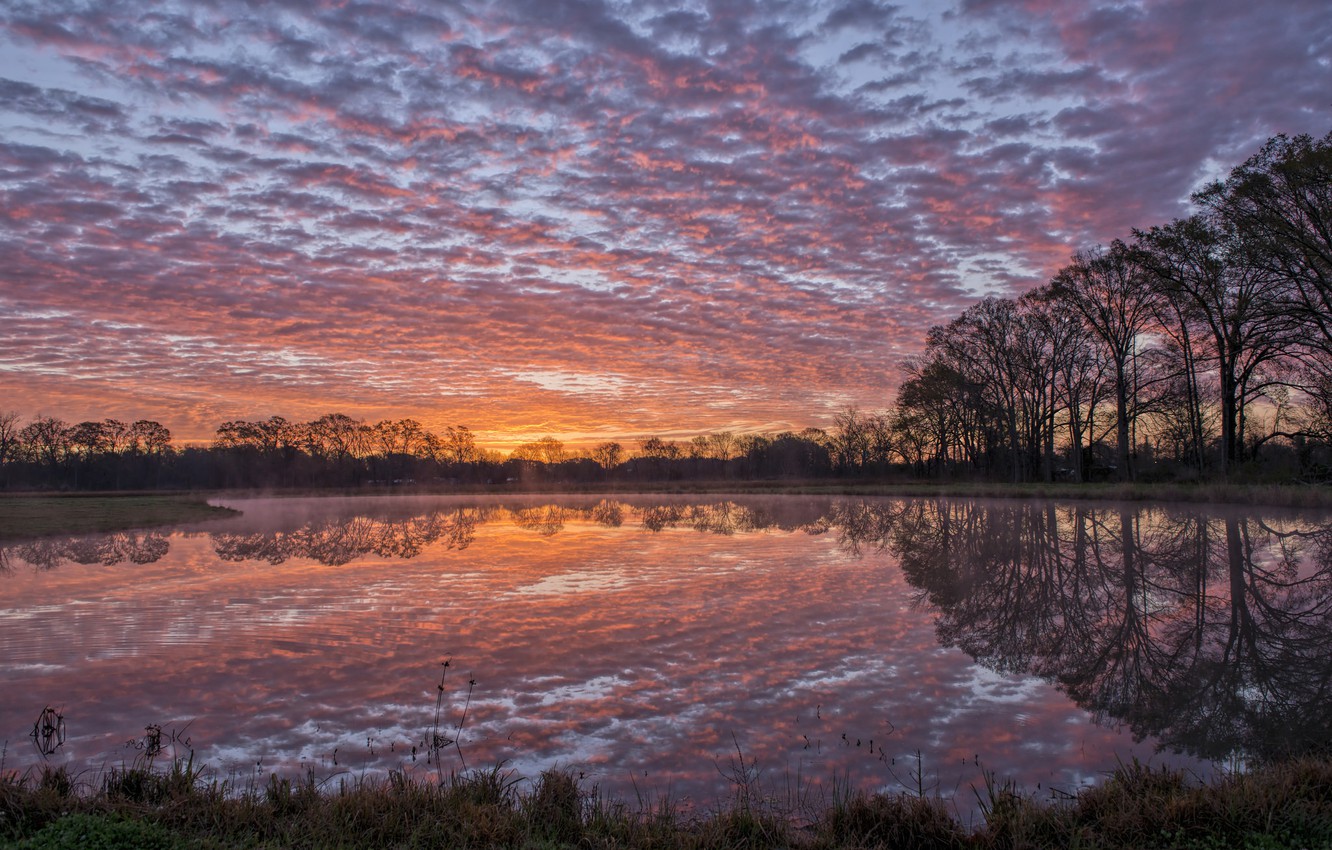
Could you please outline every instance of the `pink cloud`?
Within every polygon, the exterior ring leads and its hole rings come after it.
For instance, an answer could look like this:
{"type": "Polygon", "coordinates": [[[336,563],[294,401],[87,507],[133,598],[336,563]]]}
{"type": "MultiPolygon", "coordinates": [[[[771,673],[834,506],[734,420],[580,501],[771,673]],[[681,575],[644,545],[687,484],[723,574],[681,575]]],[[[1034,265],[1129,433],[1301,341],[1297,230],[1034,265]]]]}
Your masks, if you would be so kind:
{"type": "Polygon", "coordinates": [[[1040,284],[1072,251],[1175,216],[1206,169],[1240,160],[1272,132],[1327,132],[1310,106],[1330,88],[1315,46],[1332,38],[1320,3],[1291,1],[1280,16],[1245,4],[1144,4],[1131,14],[1111,5],[967,2],[948,13],[862,1],[826,4],[803,18],[739,3],[708,16],[665,11],[620,14],[597,3],[519,4],[436,13],[397,4],[240,15],[179,1],[146,18],[53,4],[0,15],[0,36],[25,69],[0,80],[0,319],[0,336],[15,365],[0,373],[7,406],[77,418],[101,417],[98,406],[164,420],[179,434],[205,438],[221,419],[338,410],[457,423],[495,432],[546,421],[574,431],[733,428],[736,422],[822,424],[844,403],[877,409],[891,401],[897,359],[985,291],[1015,292],[1040,284]],[[532,389],[511,377],[529,370],[617,376],[615,395],[532,389]]]}

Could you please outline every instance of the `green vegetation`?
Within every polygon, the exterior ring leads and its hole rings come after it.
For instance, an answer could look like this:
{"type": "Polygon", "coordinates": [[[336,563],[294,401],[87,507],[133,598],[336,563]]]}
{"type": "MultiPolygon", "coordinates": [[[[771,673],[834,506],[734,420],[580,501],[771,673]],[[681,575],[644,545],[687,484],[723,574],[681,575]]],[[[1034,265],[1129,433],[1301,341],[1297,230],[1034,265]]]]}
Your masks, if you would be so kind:
{"type": "Polygon", "coordinates": [[[976,825],[963,825],[946,800],[912,793],[887,795],[840,792],[814,801],[811,794],[791,794],[782,802],[751,781],[736,781],[733,799],[701,813],[670,802],[633,806],[601,797],[568,771],[547,771],[530,784],[501,768],[477,771],[434,787],[393,774],[383,781],[359,780],[330,788],[308,776],[299,782],[272,777],[266,785],[237,792],[225,783],[204,781],[192,766],[178,764],[163,774],[142,767],[126,768],[93,784],[54,768],[22,778],[0,778],[0,841],[17,848],[406,848],[413,847],[866,848],[1233,848],[1332,847],[1332,761],[1306,758],[1200,784],[1179,773],[1132,764],[1122,765],[1101,785],[1066,799],[1041,799],[997,781],[974,792],[983,816],[976,825]]]}
{"type": "Polygon", "coordinates": [[[6,540],[62,534],[79,534],[122,530],[205,520],[235,514],[234,510],[208,505],[201,497],[174,495],[117,495],[111,496],[63,495],[59,496],[0,496],[0,540],[6,540]]]}

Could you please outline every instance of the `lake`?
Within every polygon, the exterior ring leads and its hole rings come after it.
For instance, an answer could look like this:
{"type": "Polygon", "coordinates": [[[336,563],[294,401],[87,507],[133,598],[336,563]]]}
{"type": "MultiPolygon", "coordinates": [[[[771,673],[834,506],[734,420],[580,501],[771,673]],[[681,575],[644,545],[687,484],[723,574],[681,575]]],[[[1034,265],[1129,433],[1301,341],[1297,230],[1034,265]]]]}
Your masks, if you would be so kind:
{"type": "Polygon", "coordinates": [[[399,769],[422,779],[500,763],[528,778],[551,766],[574,769],[588,786],[629,801],[666,799],[708,808],[745,780],[780,798],[837,782],[863,788],[939,792],[970,813],[987,771],[1036,795],[1069,793],[1132,758],[1209,773],[1328,744],[1332,731],[1332,523],[1326,515],[1271,510],[933,498],[535,496],[219,499],[242,515],[174,529],[37,540],[0,549],[0,727],[5,770],[23,770],[43,760],[29,734],[46,706],[63,715],[68,735],[47,761],[90,771],[133,761],[149,725],[161,728],[168,752],[193,750],[218,778],[263,784],[269,775],[361,778],[399,769]]]}

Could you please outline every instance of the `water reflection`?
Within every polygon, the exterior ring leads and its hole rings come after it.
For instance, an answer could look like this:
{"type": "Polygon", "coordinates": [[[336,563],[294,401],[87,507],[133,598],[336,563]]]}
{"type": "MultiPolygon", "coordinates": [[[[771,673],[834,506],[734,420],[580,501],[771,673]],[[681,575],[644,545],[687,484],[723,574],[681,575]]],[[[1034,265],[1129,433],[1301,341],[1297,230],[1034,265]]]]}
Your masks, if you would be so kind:
{"type": "Polygon", "coordinates": [[[479,680],[464,739],[470,764],[508,760],[528,774],[555,763],[587,769],[606,789],[629,794],[639,786],[707,799],[740,736],[747,758],[808,777],[849,770],[870,787],[897,787],[917,751],[942,793],[964,792],[986,766],[1025,783],[1069,788],[1134,755],[1149,757],[1158,745],[1206,758],[1265,757],[1327,744],[1332,526],[1322,519],[1171,508],[957,500],[590,498],[557,499],[275,499],[238,502],[245,515],[191,530],[46,540],[0,550],[0,641],[10,657],[0,687],[31,696],[32,705],[0,705],[0,736],[19,741],[44,703],[66,711],[75,731],[68,758],[97,759],[148,722],[190,721],[192,738],[216,747],[204,757],[233,768],[415,769],[409,754],[429,724],[440,660],[447,656],[479,680]]]}
{"type": "MultiPolygon", "coordinates": [[[[273,512],[282,517],[283,502],[265,501],[262,519],[269,520],[263,530],[219,531],[208,534],[219,557],[225,561],[263,561],[276,566],[295,558],[309,558],[325,565],[344,565],[367,555],[389,558],[413,559],[435,543],[447,549],[464,550],[473,543],[478,526],[488,523],[506,524],[545,537],[556,535],[570,522],[589,522],[609,528],[619,528],[631,517],[636,527],[654,532],[678,528],[723,535],[772,530],[820,533],[829,529],[829,520],[840,521],[841,509],[797,500],[779,510],[727,500],[706,503],[670,502],[639,504],[603,499],[588,503],[466,504],[402,514],[402,505],[383,500],[349,499],[341,503],[351,510],[310,517],[303,499],[293,525],[273,525],[273,512]]],[[[114,565],[126,560],[137,564],[152,563],[169,553],[169,539],[161,532],[125,532],[116,534],[46,538],[0,549],[0,564],[22,563],[47,570],[65,563],[114,565]]],[[[845,536],[854,552],[857,529],[848,525],[845,536]]]]}
{"type": "Polygon", "coordinates": [[[983,503],[940,500],[901,504],[886,534],[873,539],[896,554],[909,581],[940,614],[937,629],[941,642],[959,647],[994,670],[1029,672],[1054,682],[1102,722],[1127,722],[1139,738],[1150,735],[1166,745],[1210,759],[1244,756],[1268,758],[1325,746],[1332,737],[1332,704],[1327,700],[1332,656],[1332,526],[1235,515],[1205,515],[1195,511],[1023,503],[983,503]]]}
{"type": "Polygon", "coordinates": [[[170,545],[166,534],[160,531],[137,532],[133,531],[93,535],[42,538],[7,547],[0,547],[0,572],[13,570],[16,565],[26,565],[41,570],[52,570],[65,563],[115,565],[123,562],[146,564],[157,561],[168,553],[170,545]]]}
{"type": "Polygon", "coordinates": [[[343,565],[368,554],[391,558],[414,558],[421,554],[425,547],[440,542],[448,549],[466,549],[473,541],[477,525],[494,516],[495,509],[466,507],[447,511],[437,510],[418,516],[401,519],[384,519],[361,515],[345,518],[333,518],[305,524],[291,531],[284,530],[248,533],[217,532],[211,535],[217,554],[225,561],[260,560],[278,566],[293,557],[310,558],[326,565],[343,565]]]}

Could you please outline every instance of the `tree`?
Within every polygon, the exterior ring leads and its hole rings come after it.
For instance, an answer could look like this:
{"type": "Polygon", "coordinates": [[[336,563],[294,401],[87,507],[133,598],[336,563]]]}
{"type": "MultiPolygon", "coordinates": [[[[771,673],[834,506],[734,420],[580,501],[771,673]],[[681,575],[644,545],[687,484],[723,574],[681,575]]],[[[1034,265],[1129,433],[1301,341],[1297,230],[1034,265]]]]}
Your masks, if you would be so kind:
{"type": "Polygon", "coordinates": [[[56,418],[40,416],[19,431],[19,440],[29,457],[35,461],[47,465],[53,473],[66,458],[70,451],[70,427],[64,422],[56,418]]]}
{"type": "Polygon", "coordinates": [[[1067,301],[1083,318],[1089,330],[1103,345],[1114,371],[1118,464],[1117,473],[1120,480],[1132,480],[1130,425],[1136,403],[1136,372],[1134,360],[1138,351],[1139,336],[1152,318],[1152,291],[1146,284],[1134,252],[1120,240],[1115,240],[1108,250],[1099,248],[1075,254],[1071,263],[1059,272],[1052,283],[1052,290],[1056,296],[1067,301]]]}
{"type": "Polygon", "coordinates": [[[1295,374],[1301,379],[1299,388],[1313,399],[1315,411],[1332,409],[1332,384],[1326,371],[1332,362],[1332,133],[1318,140],[1304,134],[1292,138],[1282,135],[1271,138],[1258,153],[1233,170],[1225,181],[1218,181],[1196,195],[1194,200],[1253,245],[1249,261],[1278,278],[1285,288],[1283,303],[1291,318],[1299,323],[1299,344],[1291,349],[1302,362],[1295,374]]]}
{"type": "Polygon", "coordinates": [[[1269,140],[1259,152],[1234,170],[1224,182],[1218,181],[1196,195],[1195,200],[1260,246],[1253,254],[1253,261],[1285,280],[1290,285],[1290,303],[1322,347],[1332,350],[1332,132],[1318,141],[1305,134],[1291,138],[1281,134],[1269,140]]]}
{"type": "Polygon", "coordinates": [[[368,444],[369,428],[362,422],[340,413],[329,413],[307,424],[306,429],[307,444],[312,455],[343,461],[363,455],[368,444]]]}
{"type": "Polygon", "coordinates": [[[683,456],[684,452],[680,444],[674,441],[665,440],[657,436],[651,436],[640,439],[640,457],[661,460],[676,460],[683,456]]]}
{"type": "Polygon", "coordinates": [[[403,419],[398,421],[384,420],[377,423],[370,429],[370,437],[373,444],[383,456],[400,455],[419,455],[423,446],[425,432],[421,424],[414,419],[403,419]]]}
{"type": "Polygon", "coordinates": [[[608,471],[618,466],[624,460],[624,452],[619,442],[609,441],[597,445],[592,449],[591,458],[604,469],[608,471]]]}
{"type": "Polygon", "coordinates": [[[834,468],[843,473],[853,473],[861,471],[870,462],[871,440],[868,419],[856,407],[851,406],[835,414],[831,436],[831,452],[834,468]]]}
{"type": "MultiPolygon", "coordinates": [[[[128,443],[127,450],[133,452],[141,452],[145,454],[154,456],[164,454],[170,447],[172,436],[170,430],[154,420],[137,420],[128,428],[128,443]]],[[[275,419],[282,419],[274,416],[270,423],[275,419]]]]}
{"type": "Polygon", "coordinates": [[[1047,377],[1050,382],[1049,419],[1045,435],[1046,473],[1050,476],[1059,415],[1062,415],[1067,437],[1067,448],[1071,472],[1077,480],[1085,480],[1087,473],[1084,455],[1088,447],[1083,441],[1095,431],[1095,411],[1105,392],[1105,363],[1079,313],[1048,285],[1023,295],[1021,304],[1030,321],[1038,327],[1049,363],[1047,377]]]}
{"type": "Polygon", "coordinates": [[[7,465],[16,458],[22,445],[20,439],[19,413],[15,412],[2,412],[0,416],[0,486],[6,485],[8,481],[8,474],[7,465]]]}
{"type": "Polygon", "coordinates": [[[451,463],[458,464],[475,462],[481,459],[481,454],[475,443],[474,434],[465,426],[447,426],[441,441],[441,451],[444,459],[451,463]]]}
{"type": "Polygon", "coordinates": [[[69,430],[67,439],[71,449],[86,461],[95,456],[107,453],[111,450],[111,439],[105,424],[100,421],[84,421],[75,425],[69,430]]]}
{"type": "Polygon", "coordinates": [[[979,464],[983,412],[978,389],[948,357],[946,352],[928,348],[924,358],[907,360],[907,378],[899,388],[896,411],[892,421],[897,452],[909,463],[918,464],[922,473],[932,465],[936,474],[942,474],[953,464],[962,463],[979,464]]]}
{"type": "MultiPolygon", "coordinates": [[[[305,427],[291,425],[285,418],[275,415],[266,420],[252,422],[239,420],[223,422],[215,431],[214,447],[222,449],[252,449],[264,455],[296,448],[306,440],[305,427]]],[[[135,422],[134,429],[140,429],[140,439],[145,451],[148,451],[146,438],[162,426],[150,420],[135,422]]]]}
{"type": "Polygon", "coordinates": [[[707,435],[706,440],[710,456],[724,463],[735,457],[737,443],[734,433],[729,431],[721,431],[707,435]]]}
{"type": "Polygon", "coordinates": [[[1195,381],[1190,381],[1195,362],[1201,358],[1189,326],[1196,323],[1211,348],[1201,354],[1214,362],[1219,386],[1222,472],[1229,470],[1242,458],[1246,403],[1262,388],[1255,381],[1264,365],[1279,359],[1291,343],[1291,318],[1280,307],[1283,286],[1278,276],[1252,262],[1253,244],[1242,231],[1226,227],[1225,219],[1196,216],[1137,233],[1139,264],[1152,275],[1153,286],[1179,327],[1176,337],[1185,360],[1186,389],[1198,410],[1193,414],[1196,439],[1200,440],[1202,415],[1195,381]]]}
{"type": "Polygon", "coordinates": [[[565,450],[562,442],[550,436],[545,436],[535,441],[522,444],[511,453],[512,459],[549,464],[557,464],[563,462],[566,458],[565,450]]]}
{"type": "Polygon", "coordinates": [[[995,426],[1004,433],[1007,443],[1008,463],[1012,482],[1023,480],[1025,468],[1024,434],[1035,417],[1029,394],[1032,384],[1028,373],[1034,364],[1033,353],[1022,349],[1023,341],[1036,330],[1028,326],[1015,301],[989,296],[965,311],[948,326],[932,328],[927,338],[927,347],[941,352],[978,388],[995,426]]]}

